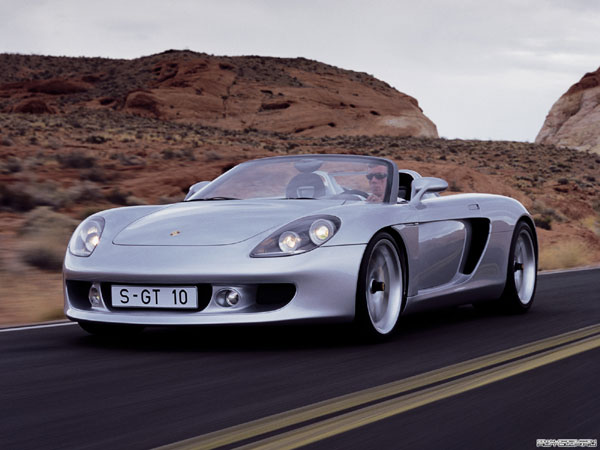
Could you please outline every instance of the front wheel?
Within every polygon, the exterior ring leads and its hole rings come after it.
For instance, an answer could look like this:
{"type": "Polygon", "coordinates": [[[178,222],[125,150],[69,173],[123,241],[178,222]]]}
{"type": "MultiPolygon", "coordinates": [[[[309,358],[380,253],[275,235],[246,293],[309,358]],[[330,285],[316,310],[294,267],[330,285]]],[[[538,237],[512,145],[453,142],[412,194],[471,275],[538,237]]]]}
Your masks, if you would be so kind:
{"type": "Polygon", "coordinates": [[[405,295],[405,269],[406,265],[404,256],[393,237],[387,232],[377,233],[367,246],[361,263],[357,287],[356,310],[356,322],[362,332],[369,337],[379,338],[389,335],[395,327],[401,311],[405,295]]]}
{"type": "Polygon", "coordinates": [[[530,226],[525,222],[519,222],[516,226],[512,238],[508,261],[508,267],[507,278],[504,291],[501,297],[500,302],[503,308],[510,312],[520,313],[525,312],[531,307],[534,297],[537,280],[537,274],[538,258],[534,234],[530,226]]]}

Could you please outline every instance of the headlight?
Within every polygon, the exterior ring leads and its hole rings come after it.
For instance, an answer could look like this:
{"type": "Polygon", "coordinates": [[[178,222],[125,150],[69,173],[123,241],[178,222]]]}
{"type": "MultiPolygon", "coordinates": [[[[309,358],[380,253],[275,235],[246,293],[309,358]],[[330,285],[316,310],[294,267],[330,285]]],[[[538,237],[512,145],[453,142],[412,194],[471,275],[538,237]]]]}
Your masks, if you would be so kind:
{"type": "Polygon", "coordinates": [[[90,255],[99,243],[104,228],[105,222],[102,217],[92,217],[83,221],[76,229],[69,243],[69,250],[73,255],[86,257],[90,255]]]}
{"type": "Polygon", "coordinates": [[[279,240],[279,247],[282,252],[291,252],[295,251],[299,247],[302,242],[302,240],[299,235],[295,232],[291,231],[286,231],[280,235],[279,240]]]}
{"type": "Polygon", "coordinates": [[[332,236],[336,229],[336,228],[333,222],[327,219],[319,219],[313,222],[309,230],[309,236],[312,242],[316,245],[320,245],[328,240],[332,236]]]}
{"type": "Polygon", "coordinates": [[[337,217],[331,216],[312,216],[297,220],[279,229],[258,245],[250,254],[251,257],[263,257],[286,256],[307,252],[316,248],[331,239],[340,228],[341,222],[337,217]]]}

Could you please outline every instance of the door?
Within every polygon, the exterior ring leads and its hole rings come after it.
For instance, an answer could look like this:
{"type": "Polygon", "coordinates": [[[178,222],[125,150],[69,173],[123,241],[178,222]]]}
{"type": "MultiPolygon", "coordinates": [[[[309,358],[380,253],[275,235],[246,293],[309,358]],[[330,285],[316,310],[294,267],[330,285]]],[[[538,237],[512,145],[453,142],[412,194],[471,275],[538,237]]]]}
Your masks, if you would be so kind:
{"type": "Polygon", "coordinates": [[[416,208],[418,220],[418,249],[416,285],[418,291],[436,288],[452,283],[464,277],[465,270],[471,257],[469,253],[472,247],[473,238],[476,234],[474,230],[474,224],[478,223],[479,205],[471,201],[449,197],[433,197],[422,201],[416,208]]]}

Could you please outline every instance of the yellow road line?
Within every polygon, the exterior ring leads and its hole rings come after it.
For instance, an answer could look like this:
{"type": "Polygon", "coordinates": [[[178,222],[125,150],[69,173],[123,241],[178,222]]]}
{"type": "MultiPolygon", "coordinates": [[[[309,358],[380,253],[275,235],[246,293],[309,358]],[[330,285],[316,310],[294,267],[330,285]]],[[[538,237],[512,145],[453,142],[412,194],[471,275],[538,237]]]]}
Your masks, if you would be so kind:
{"type": "Polygon", "coordinates": [[[453,378],[459,376],[494,365],[502,363],[553,347],[587,337],[600,332],[600,324],[587,327],[506,350],[487,355],[404,379],[359,391],[266,417],[212,432],[162,447],[163,450],[172,449],[213,449],[271,432],[330,414],[336,413],[371,402],[453,378]]]}
{"type": "Polygon", "coordinates": [[[379,421],[415,408],[472,390],[569,357],[590,350],[600,347],[600,335],[599,335],[539,354],[515,361],[433,387],[404,396],[386,401],[309,425],[240,447],[240,449],[259,449],[264,450],[275,449],[280,450],[293,449],[319,441],[335,435],[379,421]]]}

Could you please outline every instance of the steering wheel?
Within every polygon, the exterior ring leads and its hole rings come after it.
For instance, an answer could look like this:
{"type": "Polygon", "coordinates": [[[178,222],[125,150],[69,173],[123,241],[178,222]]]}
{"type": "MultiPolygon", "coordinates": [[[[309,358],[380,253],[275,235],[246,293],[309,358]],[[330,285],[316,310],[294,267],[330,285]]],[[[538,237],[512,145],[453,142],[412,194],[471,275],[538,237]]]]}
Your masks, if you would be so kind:
{"type": "Polygon", "coordinates": [[[350,194],[357,195],[365,198],[366,200],[369,196],[370,195],[366,192],[356,189],[345,189],[344,187],[344,190],[342,194],[350,194]]]}

